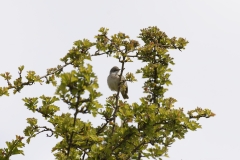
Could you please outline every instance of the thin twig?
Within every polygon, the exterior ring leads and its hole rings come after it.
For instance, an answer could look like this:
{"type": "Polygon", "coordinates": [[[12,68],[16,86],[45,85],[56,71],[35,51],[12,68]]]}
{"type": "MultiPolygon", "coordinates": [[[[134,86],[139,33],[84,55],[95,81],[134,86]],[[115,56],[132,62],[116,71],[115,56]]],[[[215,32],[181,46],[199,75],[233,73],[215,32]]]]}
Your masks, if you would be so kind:
{"type": "Polygon", "coordinates": [[[45,126],[37,126],[37,128],[39,128],[43,129],[43,130],[36,133],[36,135],[37,135],[43,132],[48,131],[52,133],[50,135],[46,134],[48,138],[49,137],[52,137],[54,133],[54,131],[52,129],[45,126]]]}

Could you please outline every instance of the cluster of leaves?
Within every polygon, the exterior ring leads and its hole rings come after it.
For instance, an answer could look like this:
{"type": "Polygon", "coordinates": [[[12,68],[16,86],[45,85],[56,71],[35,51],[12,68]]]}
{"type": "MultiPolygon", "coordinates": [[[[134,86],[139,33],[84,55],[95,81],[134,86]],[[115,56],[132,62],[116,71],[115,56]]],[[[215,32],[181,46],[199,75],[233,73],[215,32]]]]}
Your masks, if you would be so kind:
{"type": "Polygon", "coordinates": [[[16,136],[15,140],[12,140],[12,142],[6,142],[7,148],[0,149],[0,160],[9,160],[9,158],[13,155],[21,154],[24,155],[23,150],[20,149],[22,148],[26,145],[21,141],[25,138],[24,137],[16,136]]]}
{"type": "MultiPolygon", "coordinates": [[[[202,117],[208,118],[214,116],[211,110],[198,108],[185,114],[182,108],[174,108],[175,98],[164,98],[164,94],[167,90],[166,86],[172,84],[169,78],[171,70],[169,67],[170,64],[174,65],[173,59],[168,53],[168,49],[174,49],[183,50],[188,43],[185,39],[176,37],[170,38],[156,27],[150,27],[141,30],[139,37],[144,43],[142,47],[137,40],[130,39],[128,35],[121,33],[115,34],[109,38],[108,33],[108,29],[104,28],[100,29],[95,42],[91,42],[85,39],[74,42],[74,46],[61,60],[64,64],[55,68],[48,69],[47,74],[43,76],[39,76],[33,71],[28,71],[25,83],[22,77],[23,66],[19,67],[19,76],[16,80],[11,81],[12,76],[8,73],[0,74],[9,84],[5,87],[0,87],[0,96],[9,95],[9,91],[12,89],[13,93],[17,93],[27,85],[32,85],[36,82],[50,84],[57,87],[55,96],[47,97],[43,95],[39,97],[23,98],[26,107],[33,112],[41,114],[52,127],[40,126],[35,118],[27,118],[28,125],[23,132],[27,138],[27,143],[30,143],[30,139],[43,132],[49,132],[48,137],[61,137],[61,141],[53,147],[52,151],[57,159],[69,159],[73,160],[86,159],[101,159],[105,160],[126,159],[159,158],[164,155],[167,156],[168,148],[177,139],[182,139],[189,130],[193,131],[201,127],[197,120],[202,117]],[[141,73],[143,78],[146,80],[143,86],[143,91],[146,96],[140,98],[140,102],[130,104],[119,99],[119,89],[116,95],[109,96],[104,105],[100,104],[97,99],[102,94],[96,90],[98,87],[97,78],[92,69],[92,66],[86,62],[93,56],[100,56],[103,55],[112,56],[118,59],[121,66],[120,78],[123,74],[125,63],[132,62],[133,59],[147,62],[146,66],[136,71],[136,73],[141,73]],[[104,121],[100,126],[95,127],[89,122],[85,122],[78,118],[82,114],[88,114],[90,119],[96,115],[101,116],[104,121]],[[69,106],[69,109],[74,111],[73,115],[69,113],[56,114],[61,108],[53,103],[57,101],[61,101],[69,106]],[[68,72],[62,70],[67,66],[72,66],[72,71],[68,72]],[[95,46],[95,52],[91,54],[89,50],[95,46]],[[116,122],[117,117],[121,120],[121,124],[116,122]],[[56,78],[60,79],[60,83],[57,84],[56,78]]],[[[11,155],[23,153],[19,148],[23,147],[22,138],[16,140],[11,143],[7,142],[8,149],[1,149],[0,158],[8,159],[11,155]]],[[[136,81],[133,73],[127,73],[125,76],[127,81],[133,82],[136,81]]]]}

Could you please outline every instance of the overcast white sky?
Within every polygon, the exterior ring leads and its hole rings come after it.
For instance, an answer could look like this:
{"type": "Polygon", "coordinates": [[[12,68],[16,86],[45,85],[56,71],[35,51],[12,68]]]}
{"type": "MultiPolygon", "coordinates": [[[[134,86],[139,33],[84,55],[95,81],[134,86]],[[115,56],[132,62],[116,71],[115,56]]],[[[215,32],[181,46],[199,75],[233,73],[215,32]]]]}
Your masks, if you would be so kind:
{"type": "MultiPolygon", "coordinates": [[[[62,63],[58,60],[64,56],[71,47],[74,41],[85,38],[92,40],[100,27],[106,27],[110,29],[110,34],[116,33],[120,31],[129,35],[134,39],[140,33],[140,29],[150,26],[157,26],[169,36],[185,37],[190,43],[183,52],[175,51],[169,51],[175,59],[176,64],[172,69],[171,79],[173,83],[166,95],[177,99],[176,107],[183,107],[186,111],[197,107],[210,108],[217,115],[213,119],[201,119],[202,129],[195,132],[189,132],[183,140],[178,140],[169,149],[169,157],[163,160],[239,160],[240,142],[239,117],[240,63],[239,42],[240,30],[240,0],[179,0],[131,1],[127,0],[111,1],[53,1],[44,0],[40,1],[9,1],[0,1],[0,74],[8,71],[17,77],[17,66],[25,65],[26,70],[35,70],[38,74],[43,75],[47,69],[62,63]]],[[[16,135],[23,135],[22,131],[26,125],[26,118],[36,116],[25,108],[21,99],[25,97],[39,96],[43,94],[51,96],[54,92],[54,87],[36,85],[31,87],[27,87],[19,94],[0,98],[0,148],[5,147],[5,142],[14,139],[16,135]]],[[[11,160],[50,160],[54,158],[50,150],[57,141],[42,134],[31,141],[30,145],[25,145],[25,156],[13,156],[11,160]]],[[[116,60],[104,56],[93,59],[94,70],[99,78],[100,90],[103,94],[100,102],[113,93],[107,88],[106,79],[110,68],[114,65],[118,65],[116,60]]],[[[129,102],[137,101],[142,92],[141,85],[141,79],[139,82],[129,84],[129,102]]],[[[126,72],[134,72],[142,63],[129,63],[126,67],[126,72]]],[[[66,106],[61,106],[62,111],[68,111],[66,106]]],[[[7,84],[1,79],[0,87],[7,84]]],[[[43,119],[38,116],[41,120],[38,124],[45,124],[43,119]]]]}

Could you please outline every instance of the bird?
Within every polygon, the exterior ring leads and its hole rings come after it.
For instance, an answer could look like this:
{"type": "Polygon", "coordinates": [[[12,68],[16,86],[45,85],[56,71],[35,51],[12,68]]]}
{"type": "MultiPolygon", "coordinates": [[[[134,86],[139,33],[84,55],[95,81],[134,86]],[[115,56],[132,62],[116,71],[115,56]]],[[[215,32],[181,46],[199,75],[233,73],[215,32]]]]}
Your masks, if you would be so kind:
{"type": "MultiPolygon", "coordinates": [[[[109,75],[107,79],[108,87],[109,85],[110,90],[114,91],[118,91],[118,89],[120,81],[120,77],[119,73],[120,69],[116,66],[115,66],[111,68],[109,75]]],[[[124,99],[128,99],[129,98],[127,94],[128,94],[128,89],[127,82],[123,80],[125,80],[125,77],[122,76],[121,78],[121,82],[122,80],[124,84],[123,83],[124,87],[121,87],[120,90],[121,94],[124,99]]]]}

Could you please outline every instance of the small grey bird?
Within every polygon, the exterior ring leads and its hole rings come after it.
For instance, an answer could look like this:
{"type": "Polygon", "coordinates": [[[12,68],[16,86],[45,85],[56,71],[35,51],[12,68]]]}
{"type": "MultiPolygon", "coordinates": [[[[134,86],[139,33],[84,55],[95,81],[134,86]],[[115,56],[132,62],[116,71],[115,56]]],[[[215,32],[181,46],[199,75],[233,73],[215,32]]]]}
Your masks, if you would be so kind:
{"type": "MultiPolygon", "coordinates": [[[[118,74],[120,70],[117,66],[114,66],[110,71],[110,73],[107,79],[107,81],[109,88],[113,91],[118,91],[118,88],[120,80],[120,75],[118,74]]],[[[123,98],[126,99],[128,99],[129,98],[127,94],[128,92],[128,88],[126,80],[124,83],[124,87],[121,87],[120,90],[121,93],[123,98]]],[[[125,79],[122,75],[121,81],[125,80],[125,79]]]]}

